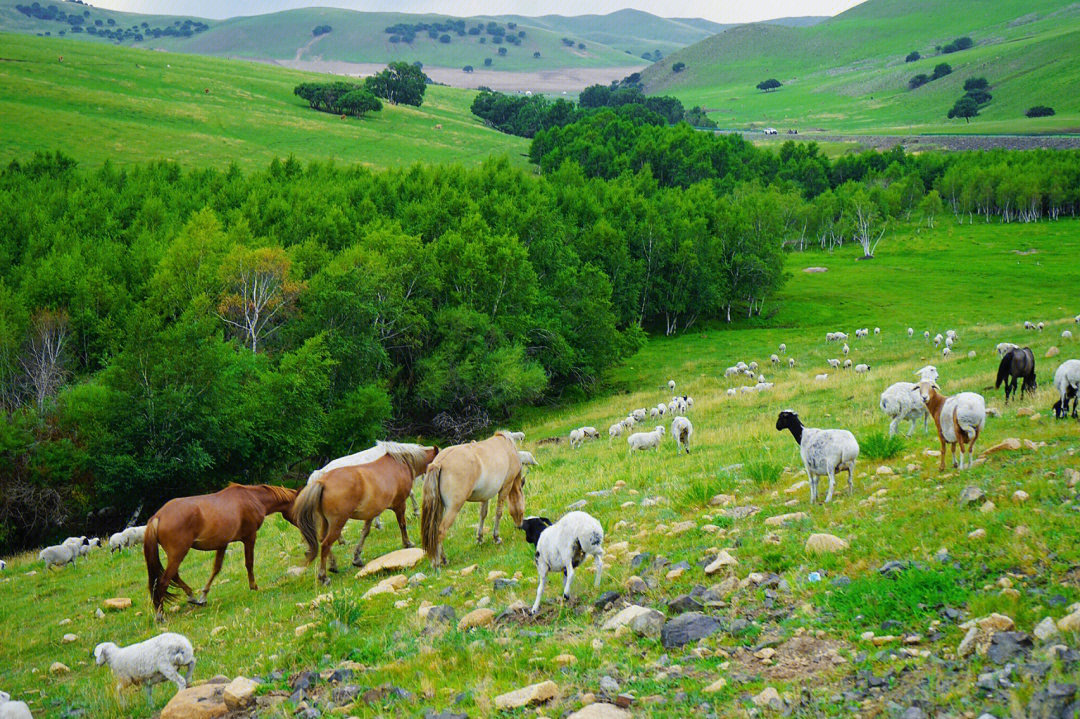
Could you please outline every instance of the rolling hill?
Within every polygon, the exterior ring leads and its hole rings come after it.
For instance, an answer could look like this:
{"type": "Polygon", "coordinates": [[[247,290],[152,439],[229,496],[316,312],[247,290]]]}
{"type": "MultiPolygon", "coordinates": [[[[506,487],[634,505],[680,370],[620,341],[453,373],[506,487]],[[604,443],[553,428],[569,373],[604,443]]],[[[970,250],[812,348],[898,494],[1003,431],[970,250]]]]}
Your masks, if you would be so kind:
{"type": "Polygon", "coordinates": [[[118,166],[164,158],[193,166],[222,166],[232,162],[244,167],[259,166],[291,154],[302,161],[331,160],[380,168],[402,166],[421,161],[477,163],[489,155],[505,153],[523,164],[528,141],[488,129],[468,111],[474,92],[430,85],[421,108],[387,105],[361,120],[312,111],[292,90],[298,84],[321,76],[256,63],[0,33],[0,128],[0,161],[29,157],[33,152],[60,149],[82,162],[97,165],[107,160],[118,166]]]}
{"type": "Polygon", "coordinates": [[[976,3],[955,3],[939,0],[921,3],[917,13],[901,0],[872,0],[817,25],[801,28],[759,24],[735,27],[671,55],[642,72],[648,92],[674,94],[686,104],[706,107],[722,127],[795,127],[803,131],[819,128],[831,131],[1028,133],[1033,132],[1074,132],[1080,129],[1080,77],[1075,66],[1076,48],[1080,46],[1080,5],[1040,0],[988,0],[976,3]],[[990,82],[993,99],[970,124],[947,120],[946,112],[962,94],[965,78],[984,75],[990,82]],[[919,73],[929,74],[942,61],[952,66],[952,74],[911,91],[907,80],[919,73]],[[936,49],[963,35],[973,38],[974,48],[944,55],[936,49]],[[1056,117],[1027,120],[1023,111],[1037,103],[1055,107],[1056,117]],[[754,89],[757,83],[771,76],[783,82],[782,89],[765,94],[754,89]],[[908,63],[904,56],[918,50],[923,59],[908,63]],[[677,74],[671,68],[680,61],[686,68],[677,74]]]}

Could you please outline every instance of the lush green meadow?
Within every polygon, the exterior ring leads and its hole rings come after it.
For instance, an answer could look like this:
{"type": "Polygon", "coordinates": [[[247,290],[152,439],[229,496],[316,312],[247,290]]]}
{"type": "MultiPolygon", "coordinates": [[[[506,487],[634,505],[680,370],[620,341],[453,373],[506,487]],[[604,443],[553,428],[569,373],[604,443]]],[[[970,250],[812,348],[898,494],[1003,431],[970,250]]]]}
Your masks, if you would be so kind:
{"type": "Polygon", "coordinates": [[[58,148],[92,167],[106,161],[122,166],[162,159],[200,167],[215,166],[265,167],[272,159],[293,155],[303,162],[330,160],[379,168],[407,166],[416,162],[456,162],[472,166],[492,154],[506,154],[523,164],[527,141],[488,130],[468,110],[475,92],[430,86],[422,108],[385,104],[384,109],[359,120],[313,111],[292,90],[298,83],[326,77],[253,63],[11,34],[0,36],[4,59],[0,66],[0,162],[58,148]]]}
{"type": "MultiPolygon", "coordinates": [[[[607,674],[633,695],[640,715],[685,717],[706,701],[718,716],[739,715],[747,697],[769,684],[791,699],[794,716],[880,716],[890,700],[909,707],[913,697],[952,713],[1021,710],[1037,685],[1026,683],[987,696],[974,689],[975,676],[993,666],[981,657],[950,665],[963,631],[938,613],[943,602],[964,611],[963,620],[1001,611],[1027,633],[1043,617],[1067,613],[1049,599],[1080,600],[1074,490],[1067,488],[1065,469],[1079,469],[1077,424],[1051,418],[1051,370],[1076,351],[1059,333],[1072,325],[1078,223],[1074,221],[1028,225],[963,224],[941,216],[936,230],[900,228],[885,236],[873,261],[857,261],[855,248],[789,255],[790,282],[755,327],[708,327],[671,339],[653,338],[642,351],[611,373],[607,396],[576,405],[531,410],[516,421],[541,466],[532,468],[526,486],[527,512],[555,517],[580,498],[605,527],[609,561],[600,590],[592,588],[592,563],[578,575],[570,605],[560,605],[553,585],[536,620],[520,616],[468,633],[427,627],[416,611],[421,601],[452,604],[460,616],[483,600],[499,613],[517,598],[531,602],[536,587],[531,548],[505,519],[502,547],[474,544],[475,506],[466,507],[449,535],[449,569],[415,568],[429,576],[410,588],[364,600],[360,596],[376,582],[344,572],[332,578],[333,599],[311,607],[318,594],[313,572],[291,579],[284,572],[303,558],[299,533],[277,516],[267,521],[256,548],[257,595],[246,589],[239,548],[230,552],[206,608],[179,607],[165,625],[190,637],[198,655],[196,677],[332,668],[348,658],[367,667],[353,681],[366,688],[389,684],[411,693],[344,708],[345,715],[419,715],[425,707],[492,716],[495,694],[550,678],[559,685],[560,697],[541,711],[552,717],[577,708],[607,674]],[[876,406],[881,390],[929,362],[939,366],[943,391],[982,390],[1002,416],[989,418],[980,450],[1011,436],[1035,441],[1040,448],[995,454],[968,472],[937,472],[936,438],[919,430],[890,458],[865,457],[887,422],[876,406]],[[752,572],[779,573],[791,590],[746,585],[710,611],[726,623],[745,619],[749,624],[677,650],[665,650],[657,640],[603,631],[592,603],[602,590],[620,590],[631,575],[642,574],[654,587],[632,601],[657,608],[697,584],[712,585],[727,575],[705,576],[699,561],[726,547],[739,561],[729,572],[743,581],[752,572]],[[805,488],[787,491],[803,478],[794,441],[774,429],[776,413],[795,407],[809,426],[851,428],[864,446],[852,496],[842,484],[832,505],[810,507],[805,488]],[[605,429],[632,409],[668,400],[667,379],[695,398],[693,454],[679,456],[667,436],[660,451],[628,456],[624,440],[608,443],[605,429]],[[1035,396],[1007,407],[992,389],[997,341],[1030,343],[1038,358],[1041,387],[1035,396]],[[851,342],[851,359],[873,367],[866,377],[827,369],[840,347],[823,342],[825,331],[881,326],[881,335],[851,342]],[[774,390],[728,397],[725,390],[745,382],[722,379],[725,366],[757,360],[774,390]],[[544,441],[584,424],[599,427],[604,437],[576,451],[544,441]],[[803,546],[810,532],[835,533],[851,547],[835,555],[809,556],[803,546]],[[637,550],[690,564],[680,577],[629,564],[637,550]],[[721,492],[762,510],[749,518],[732,519],[707,501],[721,492]],[[795,638],[833,652],[825,665],[791,660],[795,638]],[[921,636],[907,654],[895,640],[879,648],[859,639],[863,631],[921,636]],[[948,361],[920,335],[951,328],[961,337],[948,361]],[[884,689],[839,699],[865,670],[887,678],[884,689]],[[956,499],[967,484],[981,487],[995,507],[961,508],[956,499]],[[489,570],[521,574],[519,589],[493,591],[489,570]],[[921,563],[892,580],[875,571],[889,559],[921,563]],[[782,341],[798,366],[773,370],[768,358],[782,341]],[[765,525],[767,516],[805,510],[809,517],[779,528],[765,525]],[[743,651],[764,646],[779,650],[768,664],[743,651]],[[1025,319],[1049,323],[1042,334],[1020,329],[1025,319]],[[933,556],[944,546],[956,566],[936,563],[933,556]],[[577,662],[560,669],[554,657],[569,653],[577,662]],[[702,691],[721,677],[728,685],[714,694],[702,691]],[[1020,488],[1031,496],[1022,506],[1010,498],[1020,488]],[[1050,345],[1061,346],[1060,358],[1042,359],[1050,345]],[[843,590],[831,584],[840,575],[855,580],[843,590]],[[987,531],[985,540],[967,538],[976,527],[987,531]],[[826,273],[804,273],[807,266],[827,266],[826,273]],[[824,582],[808,581],[811,571],[822,571],[824,582]],[[1002,577],[1018,594],[1002,594],[1002,577]],[[883,631],[886,618],[900,623],[883,631]]],[[[108,670],[94,666],[89,652],[98,641],[134,642],[157,632],[149,610],[140,552],[109,555],[101,550],[76,566],[45,573],[31,555],[10,558],[0,586],[0,687],[29,702],[38,717],[60,716],[71,707],[95,717],[150,716],[166,702],[173,689],[158,686],[149,706],[139,691],[117,696],[108,670]],[[112,595],[132,597],[135,607],[97,619],[93,612],[112,595]],[[54,678],[47,670],[54,660],[68,664],[72,673],[54,678]]],[[[400,546],[390,521],[367,542],[368,558],[400,546]]],[[[182,575],[197,587],[209,573],[210,555],[189,554],[182,575]]],[[[1050,677],[1077,677],[1055,662],[1050,677]]],[[[352,547],[336,549],[345,567],[352,547]]],[[[292,716],[287,702],[273,716],[292,716]]]]}
{"type": "Polygon", "coordinates": [[[701,105],[721,127],[797,127],[803,134],[810,130],[894,133],[946,132],[965,133],[1039,133],[1076,132],[1080,125],[1080,99],[1072,89],[1076,86],[1076,71],[1071,59],[1080,40],[1080,10],[1047,0],[1032,3],[1004,0],[973,4],[938,1],[921,3],[916,11],[900,0],[871,0],[809,29],[755,24],[728,30],[657,62],[642,74],[649,92],[677,95],[687,107],[701,105]],[[987,77],[993,99],[970,124],[945,117],[948,110],[963,93],[963,82],[970,77],[987,77]],[[909,91],[908,80],[919,73],[929,74],[941,62],[951,65],[952,74],[909,91]],[[960,36],[971,36],[974,48],[945,55],[934,50],[960,36]],[[1027,119],[1023,113],[1033,105],[1051,105],[1058,114],[1048,118],[1027,119]],[[754,86],[770,76],[782,81],[783,88],[765,94],[754,86]],[[917,50],[923,58],[908,64],[904,56],[917,50]],[[675,74],[671,67],[681,61],[687,68],[675,74]]]}

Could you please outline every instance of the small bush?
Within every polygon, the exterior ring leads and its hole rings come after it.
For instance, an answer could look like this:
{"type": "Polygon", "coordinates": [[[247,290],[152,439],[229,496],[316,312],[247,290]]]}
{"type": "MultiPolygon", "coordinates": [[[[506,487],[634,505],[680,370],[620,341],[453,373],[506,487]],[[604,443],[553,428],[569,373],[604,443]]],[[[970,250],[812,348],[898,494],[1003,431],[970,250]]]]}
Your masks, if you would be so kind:
{"type": "Polygon", "coordinates": [[[947,44],[941,48],[941,53],[948,54],[971,48],[974,43],[970,37],[961,37],[947,44]]]}
{"type": "Polygon", "coordinates": [[[783,472],[784,466],[782,462],[774,460],[768,452],[759,452],[752,454],[744,454],[742,460],[743,466],[742,473],[748,478],[758,484],[771,484],[778,480],[783,472]]]}
{"type": "Polygon", "coordinates": [[[681,62],[676,62],[672,67],[672,71],[675,73],[679,73],[683,71],[686,67],[685,63],[681,62]]]}
{"type": "Polygon", "coordinates": [[[989,85],[988,80],[984,77],[975,77],[966,79],[963,88],[965,91],[984,90],[988,89],[989,85]]]}
{"type": "Polygon", "coordinates": [[[1030,118],[1053,116],[1055,113],[1054,109],[1048,106],[1037,105],[1030,108],[1026,111],[1025,115],[1030,118]]]}
{"type": "Polygon", "coordinates": [[[860,442],[860,456],[868,459],[877,460],[893,459],[905,448],[905,441],[898,435],[891,436],[884,432],[875,432],[864,437],[860,442]]]}
{"type": "Polygon", "coordinates": [[[915,89],[922,86],[926,84],[930,81],[930,77],[925,74],[918,74],[909,80],[909,89],[915,89]]]}
{"type": "Polygon", "coordinates": [[[952,70],[951,66],[946,63],[941,63],[935,66],[932,77],[931,79],[935,80],[948,75],[951,74],[952,70]]]}
{"type": "Polygon", "coordinates": [[[921,58],[921,54],[917,51],[913,51],[907,55],[904,62],[913,62],[917,61],[921,58]]]}
{"type": "Polygon", "coordinates": [[[726,473],[722,472],[712,477],[697,477],[685,483],[681,497],[683,505],[692,506],[707,506],[712,497],[722,493],[729,492],[734,483],[734,479],[726,473]]]}
{"type": "Polygon", "coordinates": [[[822,605],[827,611],[832,612],[837,620],[857,626],[874,627],[889,619],[897,620],[906,626],[918,625],[925,617],[935,616],[940,605],[958,606],[965,603],[970,593],[957,572],[951,568],[931,569],[909,567],[894,578],[874,573],[856,578],[848,586],[834,589],[823,597],[822,605]]]}

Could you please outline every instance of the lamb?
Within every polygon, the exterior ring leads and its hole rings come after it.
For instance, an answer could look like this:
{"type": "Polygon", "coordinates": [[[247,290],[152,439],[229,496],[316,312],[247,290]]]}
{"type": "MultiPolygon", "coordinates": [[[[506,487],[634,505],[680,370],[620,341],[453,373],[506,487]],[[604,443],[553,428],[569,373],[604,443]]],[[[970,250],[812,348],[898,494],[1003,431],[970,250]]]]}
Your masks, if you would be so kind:
{"type": "Polygon", "coordinates": [[[63,566],[69,563],[74,564],[78,552],[75,546],[66,544],[62,544],[44,548],[39,553],[38,558],[43,561],[46,569],[54,567],[63,566]]]}
{"type": "Polygon", "coordinates": [[[900,422],[906,420],[910,422],[910,426],[906,436],[910,437],[915,428],[917,420],[922,417],[924,425],[924,432],[928,431],[927,421],[929,416],[916,384],[908,382],[898,382],[888,387],[881,395],[879,405],[882,411],[892,419],[889,426],[889,436],[895,435],[900,422]]]}
{"type": "Polygon", "coordinates": [[[756,381],[759,384],[763,383],[767,380],[763,374],[759,374],[756,381]]]}
{"type": "Polygon", "coordinates": [[[853,494],[853,479],[855,464],[859,454],[859,445],[853,434],[846,430],[809,428],[804,426],[794,410],[784,410],[779,415],[775,426],[778,431],[788,429],[800,447],[800,454],[809,480],[811,505],[817,502],[817,484],[819,476],[826,475],[830,481],[825,503],[831,502],[834,492],[836,472],[848,471],[849,492],[853,494]]]}
{"type": "Polygon", "coordinates": [[[788,362],[789,369],[793,369],[794,368],[796,364],[796,360],[794,358],[790,358],[789,357],[788,362]]]}
{"type": "Polygon", "coordinates": [[[842,352],[845,356],[849,354],[850,349],[847,343],[845,343],[842,348],[842,352]]]}
{"type": "Polygon", "coordinates": [[[676,384],[674,380],[670,380],[668,381],[668,385],[669,391],[673,391],[675,390],[676,384]]]}
{"type": "Polygon", "coordinates": [[[856,365],[854,369],[856,373],[862,374],[863,373],[867,373],[870,369],[870,365],[861,363],[861,364],[856,365]]]}
{"type": "Polygon", "coordinates": [[[823,374],[819,374],[815,375],[815,381],[819,382],[823,382],[827,380],[828,378],[828,374],[826,373],[821,373],[823,374]]]}
{"type": "Polygon", "coordinates": [[[1061,332],[1061,338],[1063,339],[1067,339],[1072,340],[1073,336],[1071,331],[1066,329],[1061,332]]]}
{"type": "Polygon", "coordinates": [[[748,369],[748,365],[745,363],[741,361],[740,361],[734,366],[740,371],[744,371],[748,369]]]}
{"type": "Polygon", "coordinates": [[[874,330],[874,334],[876,335],[880,335],[881,333],[881,328],[879,327],[875,327],[874,330]]]}
{"type": "Polygon", "coordinates": [[[974,444],[985,425],[986,417],[985,399],[977,393],[965,392],[949,397],[942,396],[936,383],[924,380],[919,383],[919,391],[925,405],[935,420],[941,445],[940,471],[945,470],[945,456],[947,443],[952,449],[953,466],[963,470],[965,443],[968,451],[968,468],[972,465],[974,444]],[[958,463],[956,455],[956,444],[960,444],[960,457],[958,463]]]}
{"type": "Polygon", "coordinates": [[[907,334],[909,338],[912,338],[914,334],[914,330],[911,326],[907,330],[907,334]]]}
{"type": "Polygon", "coordinates": [[[585,438],[585,434],[581,428],[575,428],[569,434],[569,441],[570,447],[576,449],[581,447],[585,438]]]}
{"type": "Polygon", "coordinates": [[[693,427],[689,419],[681,416],[675,418],[672,422],[671,427],[671,431],[674,442],[675,441],[677,453],[681,449],[685,449],[686,453],[690,453],[689,443],[693,432],[693,427]]]}
{"type": "Polygon", "coordinates": [[[0,691],[0,719],[32,719],[32,715],[26,703],[22,701],[11,701],[9,693],[0,691]]]}
{"type": "Polygon", "coordinates": [[[1053,406],[1055,417],[1060,419],[1067,415],[1069,400],[1073,401],[1072,417],[1077,418],[1076,400],[1077,392],[1080,387],[1080,360],[1070,359],[1063,362],[1055,372],[1053,384],[1060,394],[1060,399],[1053,406]]]}
{"type": "Polygon", "coordinates": [[[839,369],[841,364],[841,360],[834,358],[832,359],[827,359],[827,364],[835,369],[839,369]]]}
{"type": "Polygon", "coordinates": [[[191,644],[184,635],[168,632],[126,647],[119,647],[111,642],[99,643],[93,651],[97,665],[108,664],[118,680],[118,691],[130,685],[144,685],[149,699],[154,684],[170,681],[176,684],[178,691],[185,690],[196,662],[191,644]],[[187,667],[182,677],[177,670],[181,667],[187,667]]]}
{"type": "Polygon", "coordinates": [[[779,364],[780,360],[778,355],[774,353],[770,355],[770,362],[774,365],[775,365],[779,364]]]}
{"type": "Polygon", "coordinates": [[[514,442],[516,444],[523,442],[525,438],[525,432],[515,431],[517,432],[506,432],[505,434],[511,438],[514,442]]]}
{"type": "Polygon", "coordinates": [[[531,611],[532,615],[538,612],[549,571],[563,571],[565,576],[563,599],[568,602],[575,570],[588,554],[594,557],[596,567],[595,586],[599,586],[603,570],[603,552],[602,544],[604,533],[601,524],[586,512],[574,511],[568,513],[555,523],[544,517],[530,517],[523,520],[521,527],[525,532],[527,541],[536,547],[535,557],[539,578],[537,593],[531,611]]]}
{"type": "Polygon", "coordinates": [[[609,441],[614,438],[621,435],[624,429],[624,425],[622,421],[614,424],[609,427],[609,441]]]}
{"type": "MultiPolygon", "coordinates": [[[[786,343],[781,343],[778,348],[781,355],[786,353],[786,343]]],[[[1078,315],[1078,323],[1080,323],[1080,315],[1078,315]]]]}
{"type": "Polygon", "coordinates": [[[866,337],[868,336],[869,332],[868,328],[861,328],[856,330],[855,335],[856,339],[866,337]]]}
{"type": "Polygon", "coordinates": [[[659,448],[661,439],[665,431],[664,425],[657,425],[654,431],[650,432],[634,433],[628,437],[628,451],[639,450],[643,450],[653,448],[659,448]]]}
{"type": "Polygon", "coordinates": [[[1019,346],[1013,343],[1007,342],[1001,342],[996,345],[996,350],[999,356],[1003,356],[1013,349],[1017,349],[1019,346]]]}
{"type": "Polygon", "coordinates": [[[845,359],[843,365],[843,369],[850,369],[852,366],[852,360],[850,359],[845,359]]]}

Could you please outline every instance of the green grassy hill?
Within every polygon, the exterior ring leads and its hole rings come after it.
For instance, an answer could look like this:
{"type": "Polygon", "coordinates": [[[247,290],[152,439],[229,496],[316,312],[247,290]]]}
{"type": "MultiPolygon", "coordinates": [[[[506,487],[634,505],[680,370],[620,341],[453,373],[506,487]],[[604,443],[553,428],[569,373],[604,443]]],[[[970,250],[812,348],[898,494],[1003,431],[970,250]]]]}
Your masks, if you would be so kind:
{"type": "Polygon", "coordinates": [[[677,94],[687,105],[704,105],[722,127],[797,127],[801,132],[817,128],[833,131],[924,132],[1067,132],[1080,130],[1080,95],[1074,91],[1080,81],[1074,60],[1080,41],[1080,6],[1049,1],[989,0],[977,3],[954,3],[942,0],[920,3],[917,12],[901,0],[871,0],[849,11],[809,28],[757,25],[736,27],[670,56],[642,73],[649,92],[677,94]],[[970,124],[945,118],[948,110],[963,93],[963,81],[971,76],[984,76],[991,82],[993,99],[970,124]],[[940,61],[951,65],[954,73],[915,90],[908,90],[908,79],[919,73],[930,74],[940,61]],[[962,36],[970,36],[976,44],[972,49],[940,56],[934,49],[962,36]],[[1023,111],[1036,104],[1050,105],[1058,112],[1054,118],[1026,119],[1023,111]],[[757,83],[772,76],[785,84],[780,90],[766,94],[754,89],[757,83]],[[915,50],[924,56],[917,62],[905,63],[905,56],[915,50]],[[687,65],[681,73],[671,72],[676,61],[687,65]]]}
{"type": "MultiPolygon", "coordinates": [[[[312,569],[295,579],[285,573],[303,557],[299,533],[277,516],[267,520],[256,547],[257,594],[247,590],[239,546],[230,551],[205,608],[179,605],[163,627],[189,636],[197,653],[196,679],[241,673],[269,680],[260,692],[279,701],[290,694],[288,676],[302,670],[328,671],[348,660],[354,675],[340,685],[318,682],[317,693],[337,686],[396,687],[339,703],[343,716],[420,715],[428,708],[489,717],[496,694],[550,678],[559,685],[558,698],[539,709],[549,717],[578,709],[607,675],[633,696],[635,716],[743,715],[751,697],[770,685],[799,717],[894,716],[916,703],[929,715],[1040,716],[1025,707],[1048,682],[1077,682],[1076,663],[1055,661],[1049,644],[1078,645],[1073,632],[1028,649],[1027,669],[1012,675],[1011,686],[987,692],[975,687],[978,675],[1002,669],[983,654],[957,658],[963,622],[999,611],[1027,633],[1043,618],[1061,619],[1080,596],[1074,483],[1069,475],[1080,468],[1076,423],[1050,417],[1052,369],[1078,349],[1059,335],[1078,310],[1066,268],[1080,249],[1076,220],[1029,225],[955,224],[943,218],[935,231],[900,228],[883,241],[873,262],[859,262],[856,248],[789,255],[790,281],[767,328],[745,330],[706,329],[676,338],[655,339],[609,377],[613,393],[578,405],[535,410],[517,422],[541,465],[531,469],[525,489],[528,512],[555,517],[579,499],[604,524],[607,553],[604,580],[594,589],[591,561],[581,567],[565,606],[553,577],[538,618],[511,612],[492,626],[463,632],[419,618],[421,602],[452,605],[458,617],[484,603],[500,614],[517,599],[531,603],[536,588],[532,549],[506,519],[501,547],[475,542],[476,505],[467,505],[448,535],[449,568],[437,572],[421,561],[415,583],[394,593],[361,598],[377,581],[342,571],[327,589],[315,585],[312,569]],[[939,365],[944,392],[983,391],[992,409],[978,451],[1013,436],[1034,444],[992,455],[970,470],[938,472],[936,436],[918,431],[889,450],[878,436],[888,422],[877,407],[879,392],[929,362],[939,365]],[[667,379],[695,398],[693,454],[678,456],[667,436],[660,451],[627,456],[625,441],[596,440],[577,450],[544,441],[587,423],[603,429],[635,407],[652,406],[668,397],[667,379]],[[863,445],[852,494],[842,481],[833,504],[810,506],[795,442],[774,429],[777,411],[795,407],[810,426],[849,428],[863,445]],[[592,607],[603,590],[675,617],[667,602],[697,586],[712,587],[721,600],[702,610],[721,621],[722,631],[680,648],[665,648],[659,639],[600,628],[613,613],[592,607]],[[1036,395],[1006,406],[991,386],[997,363],[994,345],[1003,340],[1032,344],[1042,386],[1036,395]],[[868,376],[827,369],[838,348],[824,342],[825,331],[881,326],[882,335],[851,342],[853,360],[872,365],[868,376]],[[725,391],[746,381],[724,380],[723,369],[738,360],[759,361],[774,390],[728,397],[725,391]],[[816,555],[805,550],[807,537],[820,531],[839,536],[851,545],[838,554],[816,555]],[[960,339],[948,361],[920,335],[955,327],[960,339]],[[988,504],[964,508],[957,497],[969,484],[984,490],[988,504]],[[722,548],[738,561],[709,577],[702,568],[722,548]],[[768,358],[783,341],[796,369],[772,369],[768,358]],[[517,587],[493,589],[492,571],[520,577],[517,587]],[[886,577],[877,570],[891,560],[917,563],[886,577]],[[1042,334],[1021,330],[1025,318],[1049,323],[1042,334]],[[648,583],[643,595],[624,589],[633,574],[648,583]],[[1051,345],[1062,346],[1059,359],[1042,359],[1051,345]],[[798,511],[787,523],[770,524],[769,518],[798,511]],[[802,272],[807,265],[828,267],[824,274],[802,272]],[[957,266],[981,270],[957,275],[957,266]]],[[[31,554],[11,558],[0,580],[0,684],[45,719],[83,708],[93,718],[151,717],[174,692],[159,685],[148,703],[137,689],[117,695],[109,671],[93,665],[89,652],[98,641],[135,642],[162,630],[150,618],[142,554],[98,552],[73,567],[46,573],[31,554]],[[94,618],[106,597],[132,597],[134,607],[94,618]],[[51,675],[54,660],[68,665],[71,673],[51,675]]],[[[368,559],[401,546],[390,521],[366,541],[368,559]]],[[[183,577],[198,588],[210,571],[210,554],[192,551],[183,566],[183,577]]],[[[347,546],[334,549],[345,568],[361,527],[350,523],[347,546]]],[[[291,717],[295,707],[286,701],[266,715],[291,717]]],[[[408,528],[415,542],[419,523],[410,516],[408,528]]]]}
{"type": "Polygon", "coordinates": [[[486,129],[468,110],[475,92],[429,86],[422,108],[386,105],[382,111],[360,119],[346,119],[312,110],[292,92],[296,84],[325,77],[254,63],[11,34],[0,35],[0,127],[0,161],[26,157],[35,151],[60,149],[82,162],[97,165],[107,160],[120,165],[165,159],[195,166],[263,166],[273,158],[294,155],[302,161],[327,160],[391,168],[421,161],[477,163],[491,154],[505,153],[523,163],[528,141],[486,129]]]}

